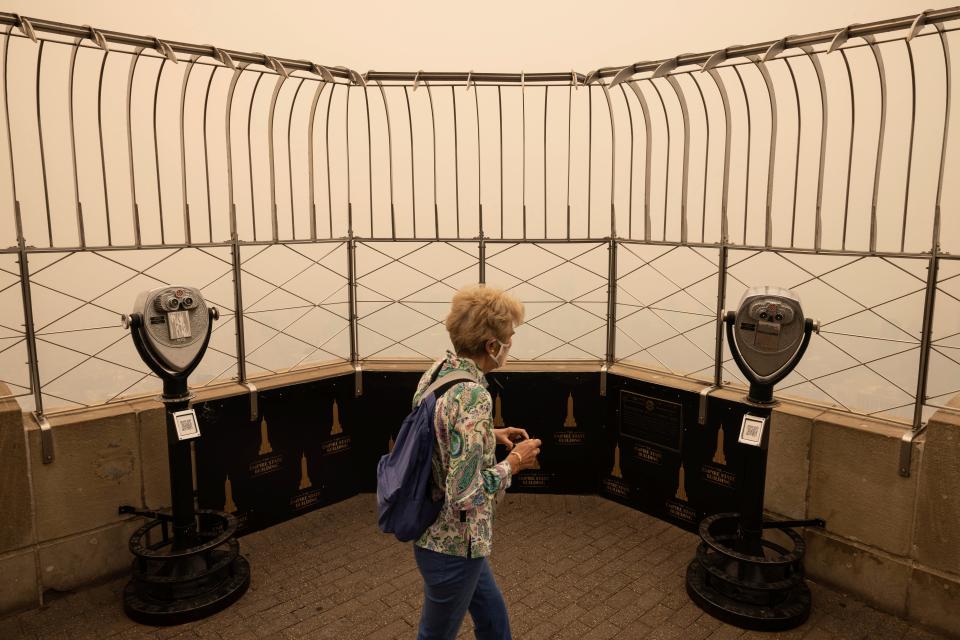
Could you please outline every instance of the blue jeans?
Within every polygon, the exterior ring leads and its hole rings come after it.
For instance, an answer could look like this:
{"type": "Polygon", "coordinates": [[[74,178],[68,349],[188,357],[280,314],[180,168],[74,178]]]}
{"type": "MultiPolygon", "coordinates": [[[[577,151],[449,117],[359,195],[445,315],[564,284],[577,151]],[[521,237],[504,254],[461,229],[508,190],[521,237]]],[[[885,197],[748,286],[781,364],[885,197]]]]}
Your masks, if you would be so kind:
{"type": "Polygon", "coordinates": [[[417,640],[451,640],[456,637],[468,608],[475,625],[475,635],[478,640],[511,640],[509,620],[505,604],[486,558],[476,558],[472,559],[440,553],[414,545],[415,560],[424,580],[424,603],[417,640]]]}

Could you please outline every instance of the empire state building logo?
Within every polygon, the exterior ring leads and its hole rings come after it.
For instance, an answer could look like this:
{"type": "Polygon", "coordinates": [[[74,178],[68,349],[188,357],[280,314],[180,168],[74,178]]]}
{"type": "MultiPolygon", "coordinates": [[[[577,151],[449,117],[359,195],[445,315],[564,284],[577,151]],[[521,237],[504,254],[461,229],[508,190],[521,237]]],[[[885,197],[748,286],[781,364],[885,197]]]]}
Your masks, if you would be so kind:
{"type": "Polygon", "coordinates": [[[273,450],[269,438],[268,426],[266,418],[264,417],[261,422],[260,429],[260,447],[258,453],[259,456],[264,456],[273,452],[273,450]]]}
{"type": "Polygon", "coordinates": [[[564,428],[576,428],[577,425],[574,414],[574,400],[571,392],[568,397],[567,402],[567,407],[566,416],[563,425],[564,428]]]}
{"type": "Polygon", "coordinates": [[[333,402],[332,413],[332,420],[333,422],[330,434],[332,436],[341,435],[343,432],[342,426],[340,422],[339,411],[339,407],[335,398],[333,402]]]}

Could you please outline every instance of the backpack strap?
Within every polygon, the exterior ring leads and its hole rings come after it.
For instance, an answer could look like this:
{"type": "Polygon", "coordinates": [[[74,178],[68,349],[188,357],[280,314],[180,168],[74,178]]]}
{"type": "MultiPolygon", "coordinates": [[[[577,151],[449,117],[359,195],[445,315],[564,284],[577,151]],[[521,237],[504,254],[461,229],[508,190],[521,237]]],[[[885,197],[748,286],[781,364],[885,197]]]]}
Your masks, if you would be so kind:
{"type": "Polygon", "coordinates": [[[435,380],[423,393],[420,401],[432,394],[438,398],[444,394],[449,388],[458,383],[463,382],[472,382],[477,383],[476,378],[465,372],[453,372],[435,380]]]}

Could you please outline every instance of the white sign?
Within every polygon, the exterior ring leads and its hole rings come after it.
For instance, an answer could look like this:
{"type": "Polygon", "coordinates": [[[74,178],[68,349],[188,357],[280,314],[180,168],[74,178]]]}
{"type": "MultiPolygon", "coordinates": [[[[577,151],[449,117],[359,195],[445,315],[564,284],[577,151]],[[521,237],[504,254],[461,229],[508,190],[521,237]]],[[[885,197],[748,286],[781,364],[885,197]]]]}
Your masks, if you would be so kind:
{"type": "Polygon", "coordinates": [[[745,444],[753,446],[760,447],[762,441],[763,433],[767,420],[766,418],[745,414],[743,419],[739,436],[739,442],[745,444]]]}
{"type": "Polygon", "coordinates": [[[200,437],[200,431],[196,415],[194,409],[189,409],[173,413],[173,417],[174,423],[178,437],[181,441],[200,437]]]}

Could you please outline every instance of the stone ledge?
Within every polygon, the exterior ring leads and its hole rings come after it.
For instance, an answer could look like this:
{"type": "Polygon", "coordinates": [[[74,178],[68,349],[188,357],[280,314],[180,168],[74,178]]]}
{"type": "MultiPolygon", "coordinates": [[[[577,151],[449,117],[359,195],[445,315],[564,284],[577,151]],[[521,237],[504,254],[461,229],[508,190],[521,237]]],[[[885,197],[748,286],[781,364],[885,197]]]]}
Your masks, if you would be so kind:
{"type": "Polygon", "coordinates": [[[36,551],[32,548],[0,556],[0,573],[3,577],[0,581],[0,614],[36,607],[39,603],[39,593],[37,582],[36,551]]]}

